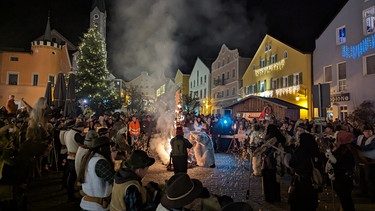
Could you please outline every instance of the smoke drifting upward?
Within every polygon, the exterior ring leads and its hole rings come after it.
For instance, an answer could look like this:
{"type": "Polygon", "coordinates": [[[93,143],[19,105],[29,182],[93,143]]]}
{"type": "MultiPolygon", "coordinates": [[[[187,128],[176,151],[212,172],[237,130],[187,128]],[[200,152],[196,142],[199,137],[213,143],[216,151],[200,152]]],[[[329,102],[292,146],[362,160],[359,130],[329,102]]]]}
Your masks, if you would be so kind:
{"type": "MultiPolygon", "coordinates": [[[[255,51],[265,33],[265,17],[261,15],[259,11],[246,8],[247,1],[243,0],[234,1],[204,0],[157,0],[153,1],[145,0],[123,0],[112,2],[112,9],[108,42],[109,57],[112,62],[111,70],[128,81],[137,77],[145,70],[154,80],[151,86],[165,84],[166,78],[174,78],[176,72],[179,68],[184,72],[190,72],[197,57],[202,59],[211,58],[216,58],[222,45],[226,44],[230,49],[238,49],[243,57],[249,57],[250,52],[255,51]]],[[[157,123],[157,129],[163,132],[151,140],[150,147],[157,152],[162,162],[166,164],[169,160],[170,145],[168,140],[175,135],[174,121],[175,117],[174,109],[175,95],[174,89],[166,88],[166,93],[157,102],[161,104],[155,107],[159,110],[155,116],[157,123]]]]}
{"type": "Polygon", "coordinates": [[[147,71],[155,79],[166,77],[174,78],[177,69],[181,69],[185,72],[190,72],[194,62],[198,56],[202,59],[209,58],[216,58],[222,44],[226,44],[230,49],[238,48],[241,56],[250,57],[255,50],[266,33],[265,18],[256,3],[243,0],[233,1],[203,0],[161,0],[157,1],[141,0],[123,0],[111,2],[112,6],[109,36],[109,54],[112,65],[111,69],[127,80],[131,80],[140,75],[141,71],[147,71]]]}

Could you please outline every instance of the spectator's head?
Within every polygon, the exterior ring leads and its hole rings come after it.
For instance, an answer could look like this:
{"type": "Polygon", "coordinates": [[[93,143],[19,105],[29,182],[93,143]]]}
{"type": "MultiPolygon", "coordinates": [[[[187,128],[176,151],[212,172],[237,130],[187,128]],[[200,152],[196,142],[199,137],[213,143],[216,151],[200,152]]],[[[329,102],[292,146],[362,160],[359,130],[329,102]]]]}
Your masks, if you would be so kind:
{"type": "Polygon", "coordinates": [[[203,185],[199,180],[195,179],[191,179],[188,174],[184,173],[177,173],[170,178],[167,183],[166,191],[165,195],[161,198],[161,203],[164,207],[169,209],[180,208],[193,202],[196,198],[200,196],[200,195],[203,190],[203,185]]]}
{"type": "Polygon", "coordinates": [[[89,147],[93,146],[92,145],[92,141],[97,138],[98,138],[98,133],[94,130],[90,130],[86,133],[85,137],[84,144],[89,147]]]}
{"type": "Polygon", "coordinates": [[[109,137],[109,133],[110,133],[108,129],[109,128],[103,127],[102,127],[98,129],[98,132],[99,136],[104,136],[109,137]]]}
{"type": "Polygon", "coordinates": [[[183,135],[183,128],[181,127],[177,127],[176,130],[176,135],[183,135]]]}
{"type": "Polygon", "coordinates": [[[363,135],[367,138],[372,136],[373,134],[373,128],[369,125],[365,125],[364,127],[363,125],[362,132],[363,130],[363,135]]]}
{"type": "Polygon", "coordinates": [[[148,171],[148,167],[154,164],[155,163],[155,159],[148,156],[146,152],[141,150],[135,150],[132,154],[129,159],[124,162],[126,163],[124,163],[126,167],[134,171],[139,177],[143,178],[146,174],[148,171]]]}
{"type": "Polygon", "coordinates": [[[226,205],[222,208],[222,211],[253,211],[253,209],[248,203],[244,202],[233,202],[231,203],[230,203],[226,205]]]}
{"type": "Polygon", "coordinates": [[[76,121],[75,124],[75,126],[74,127],[79,130],[82,131],[83,131],[86,125],[84,122],[80,121],[76,121]]]}

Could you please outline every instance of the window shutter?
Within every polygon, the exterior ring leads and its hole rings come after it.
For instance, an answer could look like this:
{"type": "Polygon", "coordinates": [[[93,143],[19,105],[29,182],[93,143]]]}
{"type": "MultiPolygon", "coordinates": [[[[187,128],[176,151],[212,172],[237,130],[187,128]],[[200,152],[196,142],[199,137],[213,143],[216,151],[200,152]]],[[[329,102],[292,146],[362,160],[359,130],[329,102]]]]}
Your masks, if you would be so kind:
{"type": "Polygon", "coordinates": [[[266,80],[264,80],[264,91],[268,90],[267,89],[266,80]]]}
{"type": "Polygon", "coordinates": [[[303,83],[302,76],[302,72],[300,72],[299,75],[299,84],[302,84],[303,83]]]}
{"type": "Polygon", "coordinates": [[[273,86],[273,78],[271,78],[270,81],[270,89],[271,91],[274,87],[273,86]]]}

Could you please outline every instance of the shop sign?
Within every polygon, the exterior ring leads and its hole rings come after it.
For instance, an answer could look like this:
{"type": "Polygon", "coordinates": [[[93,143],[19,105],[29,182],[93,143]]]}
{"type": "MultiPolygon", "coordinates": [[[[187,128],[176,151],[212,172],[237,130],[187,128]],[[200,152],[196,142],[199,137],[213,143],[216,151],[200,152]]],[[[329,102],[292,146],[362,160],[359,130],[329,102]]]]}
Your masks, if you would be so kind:
{"type": "Polygon", "coordinates": [[[254,118],[259,118],[259,117],[261,114],[261,112],[245,112],[247,113],[243,113],[243,118],[248,119],[248,120],[254,118]]]}
{"type": "Polygon", "coordinates": [[[344,94],[340,94],[332,95],[330,97],[330,102],[339,102],[350,101],[350,94],[348,93],[342,93],[344,94]]]}

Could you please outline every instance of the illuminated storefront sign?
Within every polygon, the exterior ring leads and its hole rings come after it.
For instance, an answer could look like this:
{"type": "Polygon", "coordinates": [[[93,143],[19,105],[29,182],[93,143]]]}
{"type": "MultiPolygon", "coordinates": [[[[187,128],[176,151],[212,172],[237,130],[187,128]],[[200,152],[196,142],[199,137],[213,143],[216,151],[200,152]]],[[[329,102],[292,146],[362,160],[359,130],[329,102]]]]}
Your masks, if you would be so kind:
{"type": "Polygon", "coordinates": [[[330,98],[330,102],[340,102],[349,101],[350,99],[350,94],[348,93],[342,93],[344,94],[331,95],[330,98]]]}

